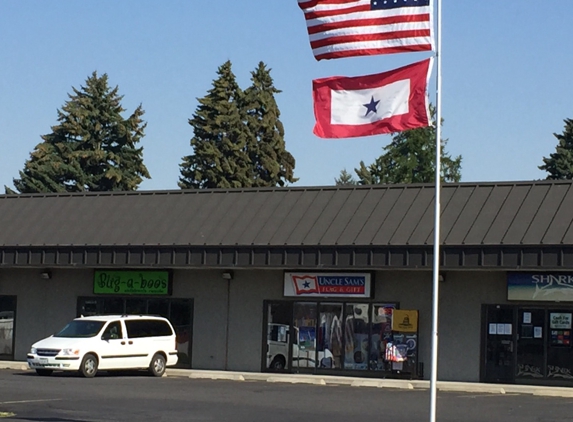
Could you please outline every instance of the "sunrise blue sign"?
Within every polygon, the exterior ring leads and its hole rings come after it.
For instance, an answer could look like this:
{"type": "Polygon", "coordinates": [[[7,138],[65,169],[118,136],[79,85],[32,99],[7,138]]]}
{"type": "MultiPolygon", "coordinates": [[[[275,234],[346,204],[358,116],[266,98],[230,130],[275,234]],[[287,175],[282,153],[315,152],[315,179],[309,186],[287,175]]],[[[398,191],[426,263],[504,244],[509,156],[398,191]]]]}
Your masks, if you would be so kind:
{"type": "Polygon", "coordinates": [[[573,301],[573,273],[508,273],[507,280],[508,301],[544,301],[553,302],[558,301],[562,302],[573,301]]]}

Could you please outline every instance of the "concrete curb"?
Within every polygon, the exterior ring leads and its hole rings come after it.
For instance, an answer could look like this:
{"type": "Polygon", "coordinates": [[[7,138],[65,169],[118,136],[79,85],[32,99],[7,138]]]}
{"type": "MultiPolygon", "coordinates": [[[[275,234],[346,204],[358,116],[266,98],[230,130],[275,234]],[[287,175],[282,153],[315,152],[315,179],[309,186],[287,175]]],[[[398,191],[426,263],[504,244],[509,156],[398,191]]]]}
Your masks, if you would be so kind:
{"type": "MultiPolygon", "coordinates": [[[[210,370],[174,369],[166,370],[166,377],[183,377],[193,379],[223,380],[244,382],[245,381],[256,381],[274,383],[284,383],[332,386],[341,385],[356,387],[383,388],[409,390],[426,390],[430,388],[429,381],[419,380],[383,379],[334,376],[326,376],[299,374],[277,374],[250,372],[220,371],[210,370]]],[[[493,384],[461,382],[438,381],[437,390],[447,392],[459,392],[489,394],[526,394],[538,396],[573,398],[573,388],[565,387],[548,387],[533,385],[493,384]]],[[[26,362],[6,361],[0,361],[0,369],[7,369],[21,371],[30,371],[26,362]]]]}
{"type": "Polygon", "coordinates": [[[29,370],[29,368],[26,362],[2,361],[0,361],[0,369],[5,369],[20,370],[25,371],[29,370]]]}

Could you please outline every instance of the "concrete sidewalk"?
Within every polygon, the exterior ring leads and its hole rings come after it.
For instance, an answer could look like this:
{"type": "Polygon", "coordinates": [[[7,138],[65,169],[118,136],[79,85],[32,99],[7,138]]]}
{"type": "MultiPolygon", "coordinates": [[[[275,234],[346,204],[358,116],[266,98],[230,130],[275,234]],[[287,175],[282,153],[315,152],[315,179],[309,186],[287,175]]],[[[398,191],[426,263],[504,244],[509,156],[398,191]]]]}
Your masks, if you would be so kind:
{"type": "MultiPolygon", "coordinates": [[[[185,377],[193,379],[200,379],[246,381],[254,381],[282,383],[294,383],[318,385],[343,385],[357,387],[384,388],[417,390],[430,388],[430,381],[367,378],[313,375],[293,374],[279,374],[248,372],[220,371],[187,369],[167,369],[166,376],[171,377],[185,377]]],[[[551,387],[528,385],[498,384],[473,383],[467,382],[438,381],[436,388],[440,391],[494,394],[528,394],[540,396],[573,398],[573,388],[567,387],[551,387]]],[[[26,362],[8,361],[0,361],[0,369],[6,369],[30,371],[26,362]]]]}

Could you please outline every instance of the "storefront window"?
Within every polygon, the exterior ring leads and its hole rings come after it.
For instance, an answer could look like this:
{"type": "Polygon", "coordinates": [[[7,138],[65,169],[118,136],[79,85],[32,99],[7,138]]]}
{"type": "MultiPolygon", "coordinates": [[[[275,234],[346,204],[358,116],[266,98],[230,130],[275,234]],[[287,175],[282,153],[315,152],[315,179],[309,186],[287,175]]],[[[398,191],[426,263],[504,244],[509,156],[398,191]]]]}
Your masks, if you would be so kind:
{"type": "MultiPolygon", "coordinates": [[[[301,370],[301,372],[318,372],[322,370],[373,371],[417,375],[417,311],[401,311],[411,313],[413,330],[393,331],[392,324],[395,312],[398,307],[396,303],[354,303],[327,301],[307,302],[275,301],[266,303],[265,308],[266,352],[263,358],[263,370],[276,371],[301,370]],[[388,349],[398,351],[401,359],[388,358],[388,349]]],[[[399,357],[396,352],[392,357],[399,357]]]]}
{"type": "Polygon", "coordinates": [[[343,316],[343,306],[339,303],[321,303],[319,309],[320,309],[319,316],[318,341],[317,349],[320,356],[322,356],[319,362],[319,367],[326,368],[342,368],[343,334],[342,324],[343,316]]]}
{"type": "Polygon", "coordinates": [[[553,380],[562,380],[573,381],[573,374],[572,329],[573,313],[569,310],[549,311],[549,332],[547,358],[547,377],[553,380]]]}
{"type": "Polygon", "coordinates": [[[347,304],[344,329],[345,333],[345,348],[344,369],[363,370],[368,369],[369,356],[369,330],[370,326],[369,309],[369,304],[347,304]]]}
{"type": "Polygon", "coordinates": [[[148,301],[148,305],[147,314],[161,316],[169,319],[169,301],[165,299],[153,299],[148,301]]]}
{"type": "Polygon", "coordinates": [[[566,307],[540,307],[488,305],[484,307],[486,313],[485,338],[486,356],[483,380],[487,382],[538,382],[549,385],[570,385],[573,381],[573,309],[566,307]]]}
{"type": "Polygon", "coordinates": [[[289,334],[292,317],[292,303],[288,302],[277,302],[267,304],[267,340],[266,349],[265,368],[272,371],[281,371],[288,370],[290,366],[290,356],[289,352],[290,342],[290,336],[289,334]]]}
{"type": "Polygon", "coordinates": [[[126,302],[126,309],[125,313],[127,314],[134,315],[142,315],[147,313],[147,300],[145,299],[127,299],[126,302]]]}
{"type": "MultiPolygon", "coordinates": [[[[294,320],[293,324],[294,328],[293,349],[292,364],[293,368],[314,368],[318,366],[317,359],[316,341],[317,313],[317,303],[312,303],[299,302],[294,304],[294,320]]],[[[323,351],[318,356],[318,361],[325,357],[323,351]]]]}
{"type": "Polygon", "coordinates": [[[102,303],[103,307],[101,314],[115,315],[120,315],[125,313],[125,303],[124,299],[118,298],[105,298],[102,303]]]}
{"type": "Polygon", "coordinates": [[[13,352],[14,326],[16,305],[16,296],[0,296],[0,359],[6,359],[10,360],[14,359],[13,352]]]}

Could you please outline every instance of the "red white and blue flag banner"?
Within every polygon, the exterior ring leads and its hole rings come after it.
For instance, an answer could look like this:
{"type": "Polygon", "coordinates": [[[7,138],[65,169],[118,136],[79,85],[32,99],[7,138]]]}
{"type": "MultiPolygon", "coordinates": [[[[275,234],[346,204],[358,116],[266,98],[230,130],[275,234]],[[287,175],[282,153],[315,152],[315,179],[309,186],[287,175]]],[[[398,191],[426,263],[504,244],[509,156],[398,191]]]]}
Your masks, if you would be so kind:
{"type": "Polygon", "coordinates": [[[433,25],[433,0],[297,0],[304,13],[313,54],[317,60],[359,56],[434,50],[433,25]]]}
{"type": "Polygon", "coordinates": [[[316,123],[313,132],[320,138],[342,138],[359,137],[398,132],[430,125],[429,106],[427,87],[432,68],[433,57],[425,60],[383,73],[356,77],[331,77],[313,80],[313,94],[316,123]]]}
{"type": "Polygon", "coordinates": [[[284,282],[284,293],[285,297],[323,296],[326,297],[370,297],[371,291],[371,277],[369,273],[285,273],[284,282]]]}

